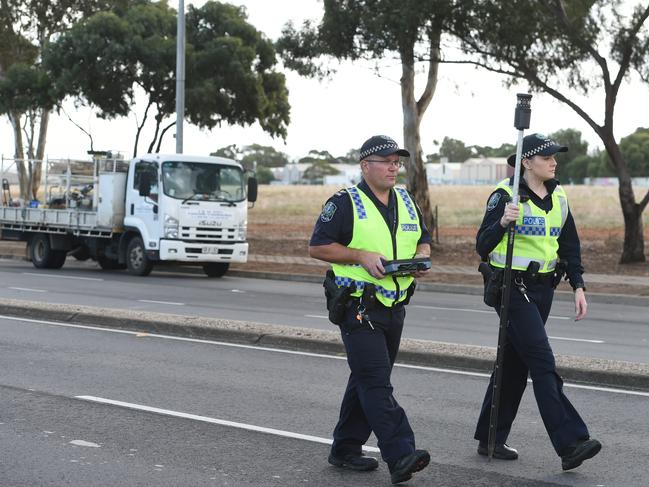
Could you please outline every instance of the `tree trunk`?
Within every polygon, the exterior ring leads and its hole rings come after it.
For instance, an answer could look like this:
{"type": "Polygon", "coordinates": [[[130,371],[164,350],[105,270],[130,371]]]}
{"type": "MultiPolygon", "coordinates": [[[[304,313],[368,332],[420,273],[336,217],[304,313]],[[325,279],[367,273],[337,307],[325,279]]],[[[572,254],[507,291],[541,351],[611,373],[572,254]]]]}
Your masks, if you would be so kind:
{"type": "MultiPolygon", "coordinates": [[[[422,152],[419,129],[421,120],[418,114],[413,94],[414,85],[412,78],[409,83],[405,77],[401,77],[404,141],[405,147],[410,153],[410,158],[407,165],[407,173],[408,189],[414,197],[417,204],[421,211],[424,223],[431,232],[434,227],[434,217],[431,208],[427,181],[422,152]]],[[[404,74],[406,70],[404,65],[404,74]]]]}
{"type": "Polygon", "coordinates": [[[21,123],[21,114],[17,112],[10,112],[9,117],[14,133],[14,147],[15,145],[14,155],[18,176],[19,183],[20,197],[26,203],[29,199],[29,176],[24,161],[24,148],[21,123]]]}
{"type": "Polygon", "coordinates": [[[38,191],[40,187],[42,171],[42,162],[44,158],[48,127],[49,123],[50,110],[43,108],[41,112],[38,143],[35,156],[35,161],[32,162],[33,165],[32,170],[33,176],[31,190],[32,195],[34,199],[37,199],[38,191]]]}
{"type": "Polygon", "coordinates": [[[414,53],[414,44],[402,45],[400,51],[402,67],[402,76],[400,81],[402,100],[404,143],[406,148],[411,153],[407,166],[408,189],[414,197],[421,211],[423,220],[431,234],[436,224],[431,206],[427,179],[421,146],[420,129],[421,120],[434,94],[437,82],[440,53],[439,43],[441,34],[441,26],[437,25],[429,34],[430,48],[430,56],[426,86],[419,100],[415,100],[414,85],[415,74],[414,53]]]}
{"type": "Polygon", "coordinates": [[[605,129],[599,134],[604,143],[607,152],[615,168],[619,183],[619,197],[624,220],[624,238],[622,254],[620,260],[621,264],[640,262],[645,262],[643,226],[642,216],[644,205],[637,204],[632,186],[632,180],[626,163],[611,129],[605,129]]]}
{"type": "MultiPolygon", "coordinates": [[[[625,227],[623,250],[620,260],[620,264],[639,262],[645,262],[643,229],[642,212],[638,205],[634,205],[630,210],[625,209],[625,203],[622,204],[625,227]]],[[[622,185],[620,185],[620,198],[622,201],[622,191],[623,193],[622,185]]]]}

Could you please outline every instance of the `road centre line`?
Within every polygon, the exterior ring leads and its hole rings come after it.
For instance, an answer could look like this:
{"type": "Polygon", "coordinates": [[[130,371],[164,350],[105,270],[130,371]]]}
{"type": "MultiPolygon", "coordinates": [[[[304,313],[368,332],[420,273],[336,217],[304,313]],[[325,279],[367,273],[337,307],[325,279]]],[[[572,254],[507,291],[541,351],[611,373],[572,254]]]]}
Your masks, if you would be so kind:
{"type": "Polygon", "coordinates": [[[313,318],[328,319],[328,316],[322,315],[314,315],[308,314],[303,316],[311,318],[313,318]]]}
{"type": "Polygon", "coordinates": [[[89,281],[105,281],[101,278],[91,278],[87,277],[69,276],[56,274],[34,273],[28,272],[24,272],[21,274],[42,277],[62,279],[88,280],[89,281]]]}
{"type": "Polygon", "coordinates": [[[184,306],[185,304],[186,303],[174,302],[159,301],[153,300],[138,300],[138,302],[148,303],[159,304],[173,305],[180,306],[184,306]]]}
{"type": "Polygon", "coordinates": [[[569,337],[548,336],[548,338],[555,340],[573,341],[578,342],[582,342],[600,344],[606,343],[603,340],[591,339],[567,338],[569,337]]]}
{"type": "MultiPolygon", "coordinates": [[[[459,311],[475,313],[489,314],[493,314],[494,310],[477,310],[465,308],[460,308],[442,307],[423,305],[412,305],[409,307],[413,308],[430,309],[436,310],[453,311],[459,311]]],[[[549,316],[549,318],[561,320],[569,320],[572,318],[567,317],[555,316],[549,316]]]]}
{"type": "MultiPolygon", "coordinates": [[[[112,405],[124,408],[155,413],[167,416],[193,420],[251,431],[269,434],[289,438],[330,445],[333,443],[331,439],[298,433],[266,427],[236,422],[204,416],[164,409],[143,405],[92,396],[75,396],[76,399],[92,402],[112,405]]],[[[380,452],[379,448],[364,445],[363,450],[374,453],[380,452]]]]}
{"type": "Polygon", "coordinates": [[[21,291],[38,292],[43,293],[48,292],[45,290],[28,288],[16,287],[9,287],[9,289],[21,291]]]}
{"type": "MultiPolygon", "coordinates": [[[[153,338],[195,343],[208,344],[233,348],[247,349],[292,355],[312,357],[347,361],[346,357],[342,356],[267,347],[200,339],[157,334],[147,334],[146,338],[153,338]]],[[[69,328],[84,329],[112,333],[140,336],[142,332],[84,325],[48,321],[3,315],[0,315],[0,319],[27,322],[69,328]]],[[[491,374],[425,366],[395,363],[395,367],[434,372],[485,378],[491,374]]],[[[564,383],[564,387],[569,387],[636,396],[649,397],[649,392],[596,386],[587,386],[578,384],[564,383]]]]}

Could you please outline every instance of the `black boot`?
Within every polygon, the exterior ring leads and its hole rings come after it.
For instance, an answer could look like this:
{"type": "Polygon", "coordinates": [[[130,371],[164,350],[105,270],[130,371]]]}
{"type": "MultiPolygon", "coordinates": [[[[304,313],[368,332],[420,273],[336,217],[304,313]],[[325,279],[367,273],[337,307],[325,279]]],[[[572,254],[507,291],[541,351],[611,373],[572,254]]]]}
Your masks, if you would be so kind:
{"type": "Polygon", "coordinates": [[[598,454],[602,446],[598,440],[594,439],[589,439],[578,442],[570,452],[561,456],[562,460],[562,470],[568,470],[573,469],[581,465],[584,461],[593,457],[598,454]]]}
{"type": "Polygon", "coordinates": [[[362,454],[349,453],[341,457],[337,456],[332,453],[331,452],[328,458],[328,462],[332,465],[357,471],[370,471],[378,468],[378,460],[372,457],[367,457],[362,454]]]}
{"type": "MultiPolygon", "coordinates": [[[[497,459],[506,460],[516,460],[518,457],[518,453],[516,449],[510,447],[506,444],[496,444],[493,454],[493,458],[497,459]]],[[[485,442],[480,442],[477,450],[478,454],[484,456],[488,456],[488,444],[485,442]]]]}
{"type": "Polygon", "coordinates": [[[420,471],[428,465],[430,461],[430,454],[425,450],[415,450],[414,452],[402,458],[389,467],[391,474],[391,480],[392,484],[395,484],[409,480],[412,476],[413,473],[420,471]]]}

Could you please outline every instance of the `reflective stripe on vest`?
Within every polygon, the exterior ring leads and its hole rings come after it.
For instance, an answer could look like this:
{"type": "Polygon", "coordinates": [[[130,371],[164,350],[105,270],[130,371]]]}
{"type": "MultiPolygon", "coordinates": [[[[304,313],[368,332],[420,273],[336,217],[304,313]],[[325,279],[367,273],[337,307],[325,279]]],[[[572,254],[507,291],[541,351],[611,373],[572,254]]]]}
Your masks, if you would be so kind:
{"type": "MultiPolygon", "coordinates": [[[[356,186],[346,189],[352,201],[354,219],[352,239],[348,247],[383,254],[388,260],[412,258],[415,254],[418,242],[421,236],[421,230],[415,204],[405,189],[394,188],[397,215],[395,240],[397,248],[393,248],[393,237],[385,220],[370,198],[356,186]]],[[[338,285],[356,285],[356,290],[351,296],[360,296],[366,283],[375,284],[377,300],[388,307],[406,298],[407,290],[414,280],[409,276],[400,277],[388,276],[381,279],[374,278],[359,264],[331,264],[338,285]]]]}
{"type": "MultiPolygon", "coordinates": [[[[366,283],[362,281],[355,281],[351,279],[346,277],[336,276],[334,280],[335,284],[341,287],[348,287],[354,284],[357,291],[362,291],[366,283]]],[[[382,287],[383,286],[376,285],[376,292],[386,298],[391,300],[395,300],[397,295],[396,290],[389,290],[382,287]]],[[[407,294],[407,289],[405,290],[399,290],[399,298],[403,298],[407,294]]]]}
{"type": "MultiPolygon", "coordinates": [[[[552,194],[552,210],[547,213],[534,204],[531,199],[519,204],[521,211],[515,225],[516,237],[512,262],[512,268],[518,270],[526,270],[531,261],[539,263],[539,272],[543,273],[552,271],[556,268],[558,247],[558,238],[567,218],[569,208],[566,194],[561,186],[557,185],[552,194]]],[[[496,267],[504,267],[506,262],[507,240],[507,233],[490,254],[489,258],[492,265],[496,267]]],[[[512,189],[509,185],[509,179],[505,179],[495,188],[505,190],[511,197],[513,193],[512,189]]]]}

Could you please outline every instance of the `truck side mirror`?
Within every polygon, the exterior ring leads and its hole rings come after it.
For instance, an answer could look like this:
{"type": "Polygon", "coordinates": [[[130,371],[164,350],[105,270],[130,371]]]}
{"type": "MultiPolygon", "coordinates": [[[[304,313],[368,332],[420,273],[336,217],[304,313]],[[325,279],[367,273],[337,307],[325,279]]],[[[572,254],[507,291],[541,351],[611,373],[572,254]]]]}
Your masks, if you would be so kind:
{"type": "Polygon", "coordinates": [[[151,195],[152,179],[151,174],[146,172],[141,172],[139,179],[139,186],[138,184],[139,195],[143,197],[147,197],[151,195]]]}
{"type": "Polygon", "coordinates": [[[251,176],[248,180],[247,197],[248,201],[253,203],[257,200],[258,192],[258,186],[257,179],[251,176]]]}

